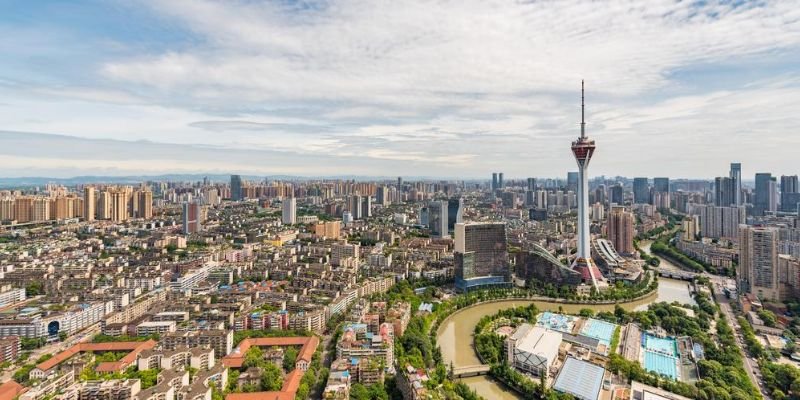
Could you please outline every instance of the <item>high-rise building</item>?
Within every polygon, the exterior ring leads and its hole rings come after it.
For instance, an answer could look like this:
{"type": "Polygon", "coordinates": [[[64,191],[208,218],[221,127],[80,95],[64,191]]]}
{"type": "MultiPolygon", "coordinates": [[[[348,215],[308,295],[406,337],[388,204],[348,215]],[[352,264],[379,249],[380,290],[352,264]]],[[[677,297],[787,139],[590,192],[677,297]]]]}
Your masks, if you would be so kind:
{"type": "Polygon", "coordinates": [[[633,242],[634,236],[634,232],[635,218],[633,214],[621,206],[613,206],[607,220],[607,232],[609,240],[612,244],[618,253],[626,255],[633,254],[635,250],[633,242]]]}
{"type": "Polygon", "coordinates": [[[153,193],[149,190],[142,191],[136,191],[134,197],[136,200],[137,206],[136,208],[137,212],[136,217],[141,218],[147,219],[151,219],[153,214],[152,209],[153,197],[153,193]]]}
{"type": "Polygon", "coordinates": [[[742,191],[741,172],[741,163],[730,163],[730,169],[729,176],[731,180],[732,189],[734,197],[734,205],[739,206],[744,204],[742,191]]]}
{"type": "Polygon", "coordinates": [[[111,219],[111,196],[110,191],[106,190],[99,193],[96,209],[96,215],[97,219],[103,220],[107,220],[111,219]]]}
{"type": "Polygon", "coordinates": [[[714,204],[721,207],[728,207],[735,204],[736,200],[735,195],[735,190],[734,181],[728,177],[717,177],[715,180],[715,187],[714,185],[715,195],[714,204]]]}
{"type": "Polygon", "coordinates": [[[397,179],[397,188],[398,192],[402,192],[403,186],[403,181],[402,177],[398,176],[397,179]]]}
{"type": "Polygon", "coordinates": [[[492,179],[491,188],[492,192],[493,192],[499,188],[498,177],[498,173],[494,172],[493,174],[492,172],[492,179]]]}
{"type": "Polygon", "coordinates": [[[364,218],[363,213],[362,196],[358,195],[352,195],[349,200],[348,208],[354,220],[359,220],[364,218]]]}
{"type": "Polygon", "coordinates": [[[778,274],[777,229],[769,227],[756,227],[741,224],[739,238],[740,255],[737,276],[740,280],[740,289],[747,293],[752,293],[763,299],[779,300],[778,285],[778,274]]]}
{"type": "Polygon", "coordinates": [[[377,188],[376,195],[376,203],[381,205],[384,206],[391,204],[391,202],[389,196],[389,187],[385,186],[381,186],[377,188]]]}
{"type": "Polygon", "coordinates": [[[289,198],[284,198],[282,205],[282,223],[288,225],[297,224],[296,205],[296,200],[293,196],[289,198]]]}
{"type": "Polygon", "coordinates": [[[364,196],[363,195],[361,204],[362,212],[362,218],[368,218],[372,216],[371,212],[372,208],[372,197],[370,196],[364,196]]]}
{"type": "Polygon", "coordinates": [[[109,191],[111,212],[110,215],[110,220],[117,223],[126,221],[128,218],[128,197],[126,192],[124,189],[116,188],[109,191]]]}
{"type": "Polygon", "coordinates": [[[96,196],[96,189],[90,186],[84,187],[84,210],[83,214],[86,221],[91,221],[95,220],[96,196]]]}
{"type": "Polygon", "coordinates": [[[755,194],[753,213],[756,216],[763,216],[767,212],[777,210],[776,185],[776,179],[769,173],[757,173],[755,176],[755,194]]]}
{"type": "Polygon", "coordinates": [[[800,201],[800,189],[798,186],[798,175],[787,176],[781,176],[780,187],[781,193],[780,195],[781,211],[790,212],[798,212],[798,204],[800,201]]]}
{"type": "Polygon", "coordinates": [[[448,232],[453,232],[455,227],[455,223],[461,223],[463,218],[463,199],[460,197],[454,197],[447,200],[448,208],[447,213],[448,219],[447,217],[448,232]]]}
{"type": "Polygon", "coordinates": [[[499,172],[498,175],[498,188],[502,189],[502,188],[506,187],[504,185],[504,174],[501,172],[499,172]]]}
{"type": "Polygon", "coordinates": [[[579,190],[578,186],[579,184],[579,172],[568,172],[567,175],[567,191],[578,192],[579,190]]]}
{"type": "Polygon", "coordinates": [[[231,175],[230,179],[231,195],[231,199],[235,201],[239,201],[244,199],[242,188],[242,181],[240,175],[231,175]]]}
{"type": "Polygon", "coordinates": [[[695,205],[691,213],[698,215],[699,219],[699,230],[703,237],[714,239],[719,239],[724,238],[733,240],[737,239],[739,232],[739,225],[746,223],[746,214],[745,207],[724,207],[709,205],[695,205]]]}
{"type": "Polygon", "coordinates": [[[428,205],[428,225],[431,237],[440,238],[449,237],[448,224],[448,201],[431,201],[428,205]]]}
{"type": "Polygon", "coordinates": [[[196,202],[187,202],[183,204],[182,220],[183,222],[183,234],[193,234],[202,231],[202,206],[196,202]]]}
{"type": "Polygon", "coordinates": [[[527,191],[531,191],[531,192],[536,190],[536,179],[531,177],[527,178],[527,191]]]}
{"type": "Polygon", "coordinates": [[[668,177],[655,177],[653,180],[654,184],[653,185],[653,191],[661,193],[670,193],[670,183],[668,177]]]}
{"type": "Polygon", "coordinates": [[[463,292],[480,287],[502,285],[508,285],[510,281],[510,271],[508,263],[506,228],[505,223],[457,223],[455,227],[455,246],[454,250],[455,262],[455,275],[456,289],[463,292]]]}
{"type": "Polygon", "coordinates": [[[644,177],[636,177],[633,181],[633,200],[634,204],[650,204],[651,200],[649,183],[648,182],[648,178],[644,177]]]}
{"type": "Polygon", "coordinates": [[[595,189],[594,196],[594,201],[603,205],[606,205],[607,201],[607,195],[606,186],[601,184],[595,189]]]}
{"type": "Polygon", "coordinates": [[[577,198],[578,210],[577,236],[578,240],[577,254],[573,263],[572,267],[583,275],[586,282],[591,284],[595,289],[599,289],[602,282],[602,276],[592,259],[590,245],[590,233],[588,195],[588,167],[596,147],[594,140],[588,138],[585,133],[583,82],[582,81],[581,104],[581,133],[579,138],[572,142],[571,149],[575,157],[578,167],[578,194],[577,198]]]}
{"type": "Polygon", "coordinates": [[[620,205],[624,205],[624,187],[620,184],[616,184],[610,187],[610,203],[620,205]]]}

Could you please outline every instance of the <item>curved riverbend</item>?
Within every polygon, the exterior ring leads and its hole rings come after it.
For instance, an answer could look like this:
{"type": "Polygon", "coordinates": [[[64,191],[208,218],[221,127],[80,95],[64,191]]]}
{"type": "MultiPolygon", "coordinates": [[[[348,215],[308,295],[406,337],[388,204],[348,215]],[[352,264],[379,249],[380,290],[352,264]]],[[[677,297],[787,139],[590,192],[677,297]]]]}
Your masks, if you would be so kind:
{"type": "MultiPolygon", "coordinates": [[[[503,309],[534,304],[541,310],[558,311],[560,306],[564,312],[577,314],[582,308],[590,308],[596,312],[603,311],[613,311],[616,304],[568,304],[544,301],[524,300],[496,300],[475,305],[456,311],[442,322],[437,331],[437,343],[441,348],[443,359],[447,366],[451,364],[456,368],[466,366],[481,364],[473,348],[473,336],[474,327],[483,316],[492,315],[503,309]]],[[[670,279],[660,278],[657,292],[636,301],[618,303],[621,307],[627,310],[640,309],[653,302],[691,299],[686,282],[670,279]],[[685,296],[677,295],[685,291],[685,296]]],[[[464,379],[465,383],[486,399],[500,399],[515,400],[519,398],[516,393],[498,383],[489,376],[478,376],[464,379]]]]}

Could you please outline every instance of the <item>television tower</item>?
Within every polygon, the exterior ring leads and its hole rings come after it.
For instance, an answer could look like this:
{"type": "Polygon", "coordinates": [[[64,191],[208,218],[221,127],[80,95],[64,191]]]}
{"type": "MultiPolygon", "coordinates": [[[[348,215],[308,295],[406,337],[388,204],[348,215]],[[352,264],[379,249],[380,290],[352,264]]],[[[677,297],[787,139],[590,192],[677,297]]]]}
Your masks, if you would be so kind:
{"type": "Polygon", "coordinates": [[[590,281],[595,289],[599,289],[598,281],[602,281],[602,275],[592,260],[590,246],[590,236],[588,208],[588,166],[596,147],[594,140],[588,138],[585,133],[584,102],[584,83],[582,79],[581,100],[581,133],[579,138],[572,142],[571,148],[576,160],[578,167],[578,239],[577,255],[571,268],[580,271],[585,281],[590,281]]]}

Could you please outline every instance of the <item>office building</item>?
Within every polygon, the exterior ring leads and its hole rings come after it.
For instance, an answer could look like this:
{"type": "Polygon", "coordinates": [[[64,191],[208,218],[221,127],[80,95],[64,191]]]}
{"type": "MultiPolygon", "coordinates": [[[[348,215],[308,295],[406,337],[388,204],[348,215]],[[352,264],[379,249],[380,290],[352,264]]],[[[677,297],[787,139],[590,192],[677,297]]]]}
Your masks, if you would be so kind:
{"type": "Polygon", "coordinates": [[[632,255],[635,251],[633,241],[635,233],[634,224],[635,226],[635,218],[633,214],[621,206],[616,206],[612,208],[607,220],[607,232],[609,240],[617,252],[624,255],[632,255]]]}
{"type": "Polygon", "coordinates": [[[183,222],[183,234],[193,234],[202,231],[202,206],[196,202],[187,202],[183,204],[182,220],[183,222]]]}
{"type": "Polygon", "coordinates": [[[769,212],[773,212],[777,211],[776,180],[770,173],[757,173],[755,176],[755,186],[753,214],[756,216],[762,216],[769,212]]]}
{"type": "Polygon", "coordinates": [[[448,232],[453,232],[455,227],[455,223],[461,223],[463,218],[463,199],[460,197],[456,197],[448,199],[447,203],[448,207],[447,214],[447,218],[448,232]]]}
{"type": "Polygon", "coordinates": [[[391,201],[389,197],[389,187],[385,186],[382,186],[377,188],[376,197],[376,203],[383,206],[391,205],[391,201]]]}
{"type": "Polygon", "coordinates": [[[354,220],[359,220],[364,218],[362,200],[362,196],[358,195],[354,195],[349,198],[348,203],[348,208],[354,220]]]}
{"type": "Polygon", "coordinates": [[[578,270],[595,289],[599,289],[602,278],[591,257],[590,240],[590,233],[588,195],[588,167],[596,147],[595,141],[587,137],[585,131],[583,84],[582,81],[581,104],[581,131],[580,136],[576,141],[572,142],[571,149],[578,166],[578,216],[577,231],[578,245],[577,253],[572,265],[573,269],[578,270]]]}
{"type": "Polygon", "coordinates": [[[491,190],[493,192],[499,188],[498,178],[498,174],[495,172],[496,173],[492,173],[491,190]]]}
{"type": "Polygon", "coordinates": [[[716,177],[714,187],[715,192],[714,205],[722,207],[727,207],[736,204],[734,181],[728,177],[716,177]]]}
{"type": "Polygon", "coordinates": [[[440,238],[449,237],[448,224],[448,201],[432,201],[428,203],[428,226],[431,237],[440,238]]]}
{"type": "Polygon", "coordinates": [[[650,189],[647,177],[638,177],[634,178],[633,185],[633,200],[634,204],[650,204],[651,200],[650,195],[650,189]]]}
{"type": "Polygon", "coordinates": [[[239,201],[244,199],[242,187],[242,180],[240,175],[231,175],[230,179],[231,195],[231,200],[239,201]]]}
{"type": "Polygon", "coordinates": [[[498,188],[500,188],[501,189],[505,187],[504,184],[504,175],[501,171],[499,174],[498,172],[498,188]]]}
{"type": "Polygon", "coordinates": [[[660,193],[670,193],[670,187],[669,178],[665,177],[655,177],[653,180],[653,191],[660,193]]]}
{"type": "Polygon", "coordinates": [[[798,212],[798,204],[800,201],[800,189],[798,186],[798,175],[793,175],[791,176],[781,176],[780,190],[781,190],[780,200],[781,206],[781,211],[788,212],[798,212]]]}
{"type": "Polygon", "coordinates": [[[616,184],[610,187],[610,203],[620,205],[624,205],[624,187],[620,184],[616,184]]]}
{"type": "Polygon", "coordinates": [[[741,168],[741,163],[731,163],[730,166],[729,178],[730,176],[734,200],[734,205],[739,206],[744,204],[742,191],[741,168]]]}
{"type": "Polygon", "coordinates": [[[292,225],[297,223],[297,219],[296,200],[293,196],[289,198],[284,198],[282,204],[282,223],[286,225],[292,225]]]}
{"type": "Polygon", "coordinates": [[[568,172],[567,177],[567,185],[566,187],[567,191],[578,192],[579,190],[578,186],[579,184],[579,172],[568,172]]]}
{"type": "Polygon", "coordinates": [[[96,188],[89,186],[84,188],[84,207],[83,216],[86,221],[95,221],[96,197],[96,188]]]}
{"type": "Polygon", "coordinates": [[[484,286],[501,285],[506,286],[510,281],[510,271],[508,263],[506,228],[505,223],[456,223],[455,228],[455,247],[454,251],[455,263],[455,278],[457,291],[465,291],[484,286]]]}
{"type": "Polygon", "coordinates": [[[531,177],[527,178],[527,191],[528,191],[532,192],[536,190],[536,180],[537,179],[531,177]]]}
{"type": "Polygon", "coordinates": [[[779,300],[778,273],[778,259],[777,244],[778,232],[776,228],[741,225],[739,232],[739,243],[740,253],[737,274],[739,280],[739,290],[748,293],[752,293],[763,299],[779,300]]]}

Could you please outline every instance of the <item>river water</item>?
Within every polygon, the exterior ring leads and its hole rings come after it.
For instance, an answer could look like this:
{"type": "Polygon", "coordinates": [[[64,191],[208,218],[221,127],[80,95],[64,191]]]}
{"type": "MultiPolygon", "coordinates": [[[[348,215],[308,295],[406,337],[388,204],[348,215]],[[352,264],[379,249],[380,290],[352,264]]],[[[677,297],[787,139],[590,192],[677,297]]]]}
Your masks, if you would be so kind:
{"type": "MultiPolygon", "coordinates": [[[[578,313],[581,308],[590,308],[597,312],[614,310],[615,305],[572,305],[538,301],[522,300],[505,300],[473,306],[456,312],[441,324],[437,333],[437,343],[441,348],[443,358],[446,365],[452,364],[455,368],[481,364],[472,346],[473,341],[472,336],[475,325],[483,316],[495,314],[500,310],[520,306],[526,306],[534,302],[539,310],[559,311],[559,306],[567,313],[578,313]]],[[[657,293],[639,301],[620,305],[627,310],[645,310],[648,304],[661,301],[687,303],[694,304],[687,282],[665,278],[660,278],[657,293]]],[[[472,388],[481,396],[489,400],[499,399],[518,400],[519,396],[487,376],[477,376],[461,380],[472,388]]],[[[662,259],[660,268],[678,268],[662,259]]],[[[649,251],[649,243],[640,243],[645,251],[649,251]]]]}

